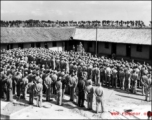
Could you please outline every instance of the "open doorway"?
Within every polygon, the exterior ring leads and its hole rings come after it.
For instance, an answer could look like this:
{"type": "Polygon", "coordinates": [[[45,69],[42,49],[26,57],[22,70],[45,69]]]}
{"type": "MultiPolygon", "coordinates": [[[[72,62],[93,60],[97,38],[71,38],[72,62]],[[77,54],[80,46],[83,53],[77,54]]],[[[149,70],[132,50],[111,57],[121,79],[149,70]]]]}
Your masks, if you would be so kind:
{"type": "Polygon", "coordinates": [[[128,44],[126,46],[126,55],[127,57],[131,57],[131,46],[132,45],[128,44]]]}
{"type": "Polygon", "coordinates": [[[36,42],[36,47],[39,48],[41,47],[39,46],[41,46],[39,42],[37,44],[36,42]]]}
{"type": "Polygon", "coordinates": [[[48,48],[48,44],[46,43],[44,43],[44,46],[47,50],[48,48]]]}
{"type": "Polygon", "coordinates": [[[112,43],[112,46],[111,53],[116,55],[116,43],[112,43]]]}

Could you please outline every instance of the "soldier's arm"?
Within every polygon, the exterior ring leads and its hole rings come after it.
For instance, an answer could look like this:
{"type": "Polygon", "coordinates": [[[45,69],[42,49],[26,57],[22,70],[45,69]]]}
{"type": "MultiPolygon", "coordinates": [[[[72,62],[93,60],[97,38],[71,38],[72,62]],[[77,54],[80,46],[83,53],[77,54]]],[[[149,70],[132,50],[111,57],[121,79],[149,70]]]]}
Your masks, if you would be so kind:
{"type": "Polygon", "coordinates": [[[29,85],[28,83],[25,87],[25,93],[27,93],[27,90],[29,86],[29,85]]]}
{"type": "Polygon", "coordinates": [[[17,79],[15,77],[14,79],[14,83],[16,86],[17,82],[17,79]]]}
{"type": "Polygon", "coordinates": [[[44,84],[47,89],[48,87],[47,83],[46,85],[46,80],[44,80],[44,84]]]}
{"type": "Polygon", "coordinates": [[[92,91],[95,96],[96,98],[97,96],[97,95],[94,88],[92,88],[92,91]]]}

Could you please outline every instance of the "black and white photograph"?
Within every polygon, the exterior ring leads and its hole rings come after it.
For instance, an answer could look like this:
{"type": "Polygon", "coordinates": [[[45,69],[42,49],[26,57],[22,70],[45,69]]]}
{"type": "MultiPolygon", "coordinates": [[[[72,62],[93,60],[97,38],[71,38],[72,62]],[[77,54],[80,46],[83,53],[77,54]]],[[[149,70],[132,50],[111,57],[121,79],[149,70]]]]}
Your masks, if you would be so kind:
{"type": "Polygon", "coordinates": [[[11,1],[1,0],[0,39],[0,104],[1,108],[0,117],[2,120],[21,119],[96,119],[102,120],[117,119],[152,120],[152,42],[152,37],[151,4],[151,0],[145,1],[112,1],[38,1],[11,1]]]}

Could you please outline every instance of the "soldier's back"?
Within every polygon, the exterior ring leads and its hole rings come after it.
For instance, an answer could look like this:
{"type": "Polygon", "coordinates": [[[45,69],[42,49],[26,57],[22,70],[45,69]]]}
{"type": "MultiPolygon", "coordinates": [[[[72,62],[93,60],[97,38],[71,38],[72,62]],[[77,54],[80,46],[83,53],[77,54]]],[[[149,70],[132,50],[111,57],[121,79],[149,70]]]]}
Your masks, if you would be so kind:
{"type": "Polygon", "coordinates": [[[51,77],[47,76],[45,79],[45,81],[47,85],[51,85],[52,81],[51,77]]]}
{"type": "Polygon", "coordinates": [[[97,87],[95,90],[96,95],[100,97],[103,95],[103,88],[101,87],[97,87]]]}

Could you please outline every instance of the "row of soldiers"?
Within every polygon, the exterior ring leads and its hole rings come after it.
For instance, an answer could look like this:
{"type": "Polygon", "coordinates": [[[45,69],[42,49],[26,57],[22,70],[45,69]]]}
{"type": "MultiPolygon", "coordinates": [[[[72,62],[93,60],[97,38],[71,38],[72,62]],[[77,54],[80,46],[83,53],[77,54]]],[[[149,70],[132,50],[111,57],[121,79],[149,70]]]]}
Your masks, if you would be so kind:
{"type": "MultiPolygon", "coordinates": [[[[75,96],[78,96],[78,105],[82,107],[84,106],[84,99],[87,99],[88,103],[88,108],[92,109],[93,96],[95,95],[97,99],[97,103],[103,103],[102,99],[103,91],[101,86],[113,87],[128,91],[128,92],[137,93],[137,85],[138,87],[142,86],[142,94],[146,96],[145,100],[148,100],[148,96],[150,89],[152,85],[151,80],[151,66],[147,64],[148,65],[138,63],[123,61],[125,60],[118,60],[110,59],[103,57],[94,57],[89,54],[85,53],[82,54],[77,52],[63,52],[51,51],[47,49],[43,48],[32,48],[28,49],[23,49],[1,50],[1,79],[0,83],[2,89],[1,96],[8,99],[6,100],[12,100],[12,94],[16,94],[19,100],[22,94],[24,99],[29,92],[30,97],[29,101],[31,105],[33,102],[33,97],[37,95],[37,105],[41,107],[42,99],[42,95],[46,93],[46,100],[49,101],[50,99],[50,94],[55,94],[56,96],[57,104],[62,105],[62,101],[65,92],[70,95],[70,100],[73,101],[75,96]],[[95,90],[93,87],[93,85],[99,86],[95,90]]],[[[101,104],[102,110],[103,108],[103,104],[101,104]]]]}

